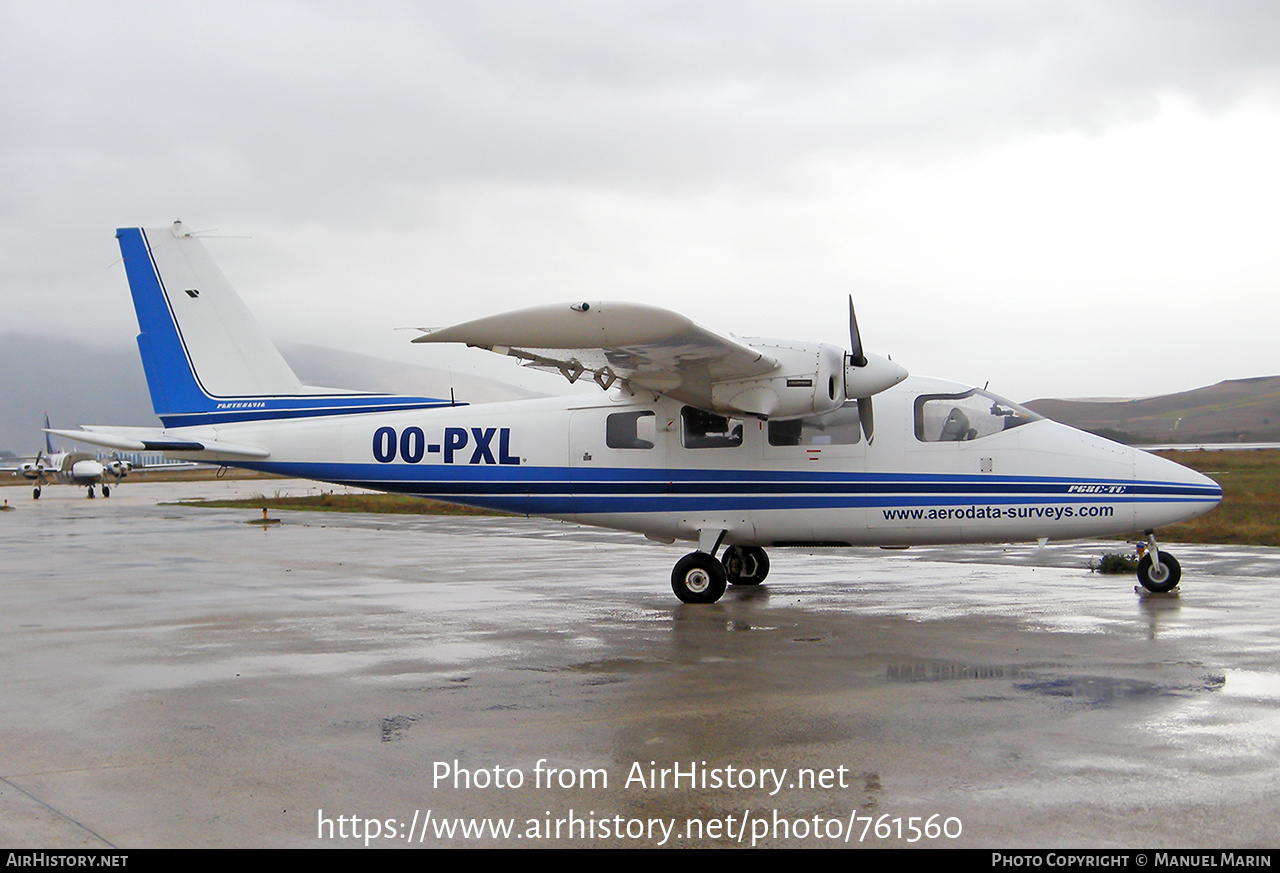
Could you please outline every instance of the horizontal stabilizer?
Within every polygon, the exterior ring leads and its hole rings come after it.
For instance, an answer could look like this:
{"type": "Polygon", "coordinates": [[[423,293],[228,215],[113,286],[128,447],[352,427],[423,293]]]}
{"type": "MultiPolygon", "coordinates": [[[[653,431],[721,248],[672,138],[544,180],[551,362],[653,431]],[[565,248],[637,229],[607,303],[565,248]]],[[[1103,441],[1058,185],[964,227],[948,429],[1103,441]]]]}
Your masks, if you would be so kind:
{"type": "Polygon", "coordinates": [[[224,457],[229,460],[258,460],[268,458],[271,454],[265,449],[209,439],[192,438],[185,434],[181,437],[177,437],[161,429],[149,428],[102,428],[87,425],[84,430],[46,430],[46,432],[76,441],[121,451],[156,451],[168,454],[179,453],[191,453],[212,454],[224,457]]]}

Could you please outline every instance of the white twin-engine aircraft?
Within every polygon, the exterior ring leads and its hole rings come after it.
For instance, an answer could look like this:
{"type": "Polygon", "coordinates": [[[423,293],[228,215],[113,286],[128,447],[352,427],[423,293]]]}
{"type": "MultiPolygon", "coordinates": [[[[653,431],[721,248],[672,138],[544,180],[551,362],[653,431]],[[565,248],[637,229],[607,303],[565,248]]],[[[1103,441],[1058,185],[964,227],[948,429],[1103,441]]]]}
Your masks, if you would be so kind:
{"type": "Polygon", "coordinates": [[[44,486],[50,483],[70,484],[87,488],[86,497],[95,498],[95,487],[100,485],[104,497],[110,497],[112,481],[117,484],[135,468],[134,462],[115,457],[106,461],[88,453],[55,451],[50,436],[49,417],[47,413],[44,418],[45,428],[45,450],[41,451],[34,457],[15,466],[0,468],[0,472],[9,472],[23,477],[33,483],[32,499],[39,499],[44,486]]]}
{"type": "Polygon", "coordinates": [[[728,584],[758,585],[768,573],[767,546],[881,546],[1070,539],[1145,532],[1149,545],[1137,574],[1150,591],[1169,591],[1181,577],[1177,560],[1157,547],[1152,530],[1205,513],[1221,501],[1221,489],[1212,480],[1167,460],[1058,424],[984,390],[909,375],[895,362],[863,352],[850,301],[851,350],[804,342],[725,338],[671,312],[646,305],[594,301],[539,307],[426,332],[413,342],[465,343],[599,384],[601,393],[475,405],[425,398],[303,387],[195,237],[178,222],[168,229],[117,231],[141,330],[138,341],[160,429],[90,427],[61,434],[114,449],[160,451],[173,456],[642,533],[655,541],[697,543],[674,567],[671,587],[684,603],[709,603],[720,599],[728,584]]]}

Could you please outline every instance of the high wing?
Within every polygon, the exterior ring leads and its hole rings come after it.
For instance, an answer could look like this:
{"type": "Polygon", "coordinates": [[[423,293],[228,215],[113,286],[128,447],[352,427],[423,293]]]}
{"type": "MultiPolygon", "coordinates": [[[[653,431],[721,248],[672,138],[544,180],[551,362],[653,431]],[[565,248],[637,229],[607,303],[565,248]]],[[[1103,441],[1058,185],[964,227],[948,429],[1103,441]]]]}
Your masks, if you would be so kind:
{"type": "Polygon", "coordinates": [[[414,343],[462,343],[522,359],[534,367],[561,372],[572,383],[585,373],[606,389],[619,379],[633,390],[646,390],[673,396],[709,410],[717,406],[711,392],[712,384],[762,377],[778,369],[780,363],[774,356],[701,327],[676,312],[641,304],[602,301],[542,306],[497,315],[423,333],[414,343]]]}
{"type": "Polygon", "coordinates": [[[762,339],[737,340],[714,333],[675,312],[643,304],[596,301],[535,307],[432,330],[425,329],[414,343],[461,343],[522,359],[530,366],[559,371],[572,383],[586,373],[605,390],[619,382],[633,393],[648,390],[715,413],[787,418],[831,411],[849,399],[866,397],[901,381],[907,371],[887,359],[871,356],[847,373],[844,349],[828,344],[784,342],[762,339]]]}

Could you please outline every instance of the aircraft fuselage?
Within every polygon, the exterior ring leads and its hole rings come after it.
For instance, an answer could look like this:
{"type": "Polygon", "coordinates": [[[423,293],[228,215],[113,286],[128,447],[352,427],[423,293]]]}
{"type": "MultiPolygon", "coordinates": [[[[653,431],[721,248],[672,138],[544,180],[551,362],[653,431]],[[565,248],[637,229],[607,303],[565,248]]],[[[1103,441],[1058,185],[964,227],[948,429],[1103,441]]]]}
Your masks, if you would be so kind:
{"type": "Polygon", "coordinates": [[[228,460],[210,452],[192,456],[282,474],[638,532],[659,540],[698,540],[702,530],[724,530],[724,545],[900,545],[1071,539],[1145,531],[1209,511],[1222,497],[1217,483],[1179,465],[1045,419],[1017,419],[1025,411],[959,384],[915,377],[877,396],[877,431],[869,444],[851,420],[815,416],[813,427],[750,418],[710,420],[666,396],[647,402],[619,391],[601,395],[170,430],[172,435],[271,446],[271,457],[262,461],[228,460]],[[976,426],[950,437],[961,410],[976,426]],[[988,404],[998,430],[978,433],[988,404]]]}

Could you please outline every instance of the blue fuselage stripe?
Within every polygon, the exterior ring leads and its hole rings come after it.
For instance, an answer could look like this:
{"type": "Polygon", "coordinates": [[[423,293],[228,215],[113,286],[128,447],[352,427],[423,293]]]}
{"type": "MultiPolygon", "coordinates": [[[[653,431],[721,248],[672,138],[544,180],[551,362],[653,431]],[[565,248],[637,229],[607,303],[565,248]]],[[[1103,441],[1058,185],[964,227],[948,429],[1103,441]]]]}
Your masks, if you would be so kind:
{"type": "Polygon", "coordinates": [[[1187,503],[1216,502],[1222,497],[1218,488],[1154,481],[1104,483],[1056,478],[1003,478],[998,480],[922,474],[791,474],[771,472],[684,470],[653,471],[620,469],[609,470],[544,467],[273,463],[253,464],[264,472],[318,479],[358,487],[416,495],[531,514],[612,513],[686,511],[828,509],[974,505],[1187,503]]]}

